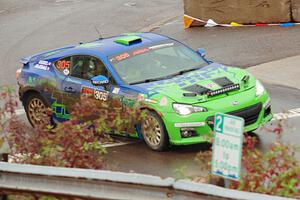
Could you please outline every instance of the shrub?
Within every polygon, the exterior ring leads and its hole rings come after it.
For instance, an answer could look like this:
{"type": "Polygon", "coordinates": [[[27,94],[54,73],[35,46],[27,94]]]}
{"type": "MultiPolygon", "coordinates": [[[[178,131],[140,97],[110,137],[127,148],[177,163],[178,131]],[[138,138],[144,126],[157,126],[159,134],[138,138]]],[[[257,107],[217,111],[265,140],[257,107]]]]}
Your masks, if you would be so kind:
{"type": "Polygon", "coordinates": [[[107,152],[102,144],[112,141],[108,133],[113,130],[116,132],[135,132],[134,125],[138,123],[143,115],[139,108],[139,101],[130,107],[123,107],[119,98],[113,98],[105,102],[96,100],[90,96],[82,96],[81,101],[74,104],[71,108],[71,119],[63,123],[58,124],[55,128],[44,125],[50,122],[48,120],[53,111],[49,110],[44,118],[45,122],[34,128],[29,127],[26,123],[19,119],[16,114],[16,109],[18,105],[16,100],[16,96],[13,90],[9,88],[5,88],[1,94],[1,101],[3,105],[0,109],[1,123],[0,127],[2,132],[7,133],[5,137],[10,143],[12,157],[11,162],[64,167],[68,167],[102,169],[104,165],[103,155],[107,152]]]}
{"type": "MultiPolygon", "coordinates": [[[[299,151],[299,147],[285,143],[282,138],[284,131],[287,127],[286,120],[280,120],[275,123],[275,128],[269,129],[267,130],[277,135],[276,140],[270,145],[265,153],[256,148],[257,140],[255,137],[245,134],[244,140],[242,162],[242,166],[243,168],[240,181],[230,181],[230,188],[246,191],[288,197],[300,197],[300,165],[295,156],[296,152],[299,151]]],[[[211,167],[212,153],[211,151],[207,151],[203,152],[199,152],[195,158],[201,167],[201,169],[205,169],[208,171],[208,175],[205,179],[201,179],[201,181],[219,183],[221,178],[211,174],[210,171],[211,167]]]]}

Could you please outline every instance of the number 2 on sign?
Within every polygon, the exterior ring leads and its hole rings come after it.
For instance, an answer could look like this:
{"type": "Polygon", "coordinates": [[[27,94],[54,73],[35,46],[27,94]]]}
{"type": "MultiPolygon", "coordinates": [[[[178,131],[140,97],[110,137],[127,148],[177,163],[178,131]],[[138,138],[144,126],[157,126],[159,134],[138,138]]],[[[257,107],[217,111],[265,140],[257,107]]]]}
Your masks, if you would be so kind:
{"type": "Polygon", "coordinates": [[[217,116],[216,123],[217,121],[216,126],[216,131],[221,132],[222,132],[222,130],[221,126],[223,122],[223,120],[222,116],[218,115],[217,116]]]}

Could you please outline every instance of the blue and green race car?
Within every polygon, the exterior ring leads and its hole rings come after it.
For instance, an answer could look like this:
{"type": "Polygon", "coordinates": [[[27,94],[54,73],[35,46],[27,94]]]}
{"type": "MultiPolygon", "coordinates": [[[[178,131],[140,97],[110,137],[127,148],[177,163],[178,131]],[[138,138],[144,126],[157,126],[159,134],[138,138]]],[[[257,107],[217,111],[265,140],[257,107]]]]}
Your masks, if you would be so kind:
{"type": "Polygon", "coordinates": [[[110,97],[117,96],[124,100],[133,96],[142,96],[148,110],[146,120],[139,124],[136,133],[127,133],[133,137],[138,137],[144,140],[151,149],[159,151],[166,149],[170,145],[186,145],[207,142],[209,133],[214,129],[214,116],[216,112],[226,113],[244,118],[245,122],[245,132],[251,132],[272,119],[270,98],[263,85],[249,73],[244,70],[219,64],[206,59],[203,50],[194,51],[183,43],[162,35],[151,33],[131,33],[108,38],[102,38],[91,42],[68,46],[34,55],[22,59],[23,66],[17,72],[20,99],[23,103],[29,122],[34,126],[41,122],[41,115],[50,106],[54,112],[51,120],[57,123],[70,119],[69,109],[66,103],[70,98],[74,100],[84,93],[93,94],[94,98],[100,101],[105,101],[110,97]],[[41,85],[47,79],[59,91],[59,95],[47,92],[41,85]],[[153,128],[146,131],[142,128],[151,120],[153,128]]]}

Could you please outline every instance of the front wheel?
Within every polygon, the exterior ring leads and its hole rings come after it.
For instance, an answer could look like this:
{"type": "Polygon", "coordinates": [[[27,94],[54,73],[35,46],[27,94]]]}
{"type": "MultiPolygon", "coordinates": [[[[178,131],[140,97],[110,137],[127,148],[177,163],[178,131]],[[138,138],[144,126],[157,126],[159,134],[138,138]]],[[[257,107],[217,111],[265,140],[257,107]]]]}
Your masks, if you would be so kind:
{"type": "Polygon", "coordinates": [[[157,151],[161,151],[166,150],[169,146],[169,138],[164,124],[161,118],[156,113],[148,110],[145,118],[142,122],[141,126],[142,130],[142,134],[146,143],[152,150],[157,151]]]}

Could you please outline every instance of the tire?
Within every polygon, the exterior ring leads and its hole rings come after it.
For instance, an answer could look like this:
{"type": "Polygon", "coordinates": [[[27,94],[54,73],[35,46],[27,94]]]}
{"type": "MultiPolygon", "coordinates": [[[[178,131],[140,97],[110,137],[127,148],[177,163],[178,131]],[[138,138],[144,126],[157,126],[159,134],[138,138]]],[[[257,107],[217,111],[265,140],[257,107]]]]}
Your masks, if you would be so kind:
{"type": "Polygon", "coordinates": [[[247,135],[251,137],[256,139],[258,145],[260,143],[260,139],[259,135],[252,131],[248,132],[247,135]]]}
{"type": "Polygon", "coordinates": [[[34,127],[38,126],[43,125],[47,126],[48,125],[54,126],[54,123],[52,117],[47,115],[47,111],[50,107],[49,105],[41,95],[37,93],[31,93],[25,100],[24,98],[24,102],[23,102],[26,113],[27,118],[32,126],[34,127]],[[44,117],[49,117],[49,119],[48,119],[44,117]]]}
{"type": "Polygon", "coordinates": [[[148,146],[150,148],[155,151],[163,151],[168,149],[169,145],[169,139],[167,131],[163,122],[161,118],[156,113],[151,111],[147,111],[146,116],[146,117],[142,122],[141,126],[142,130],[142,134],[145,142],[148,146]]]}

